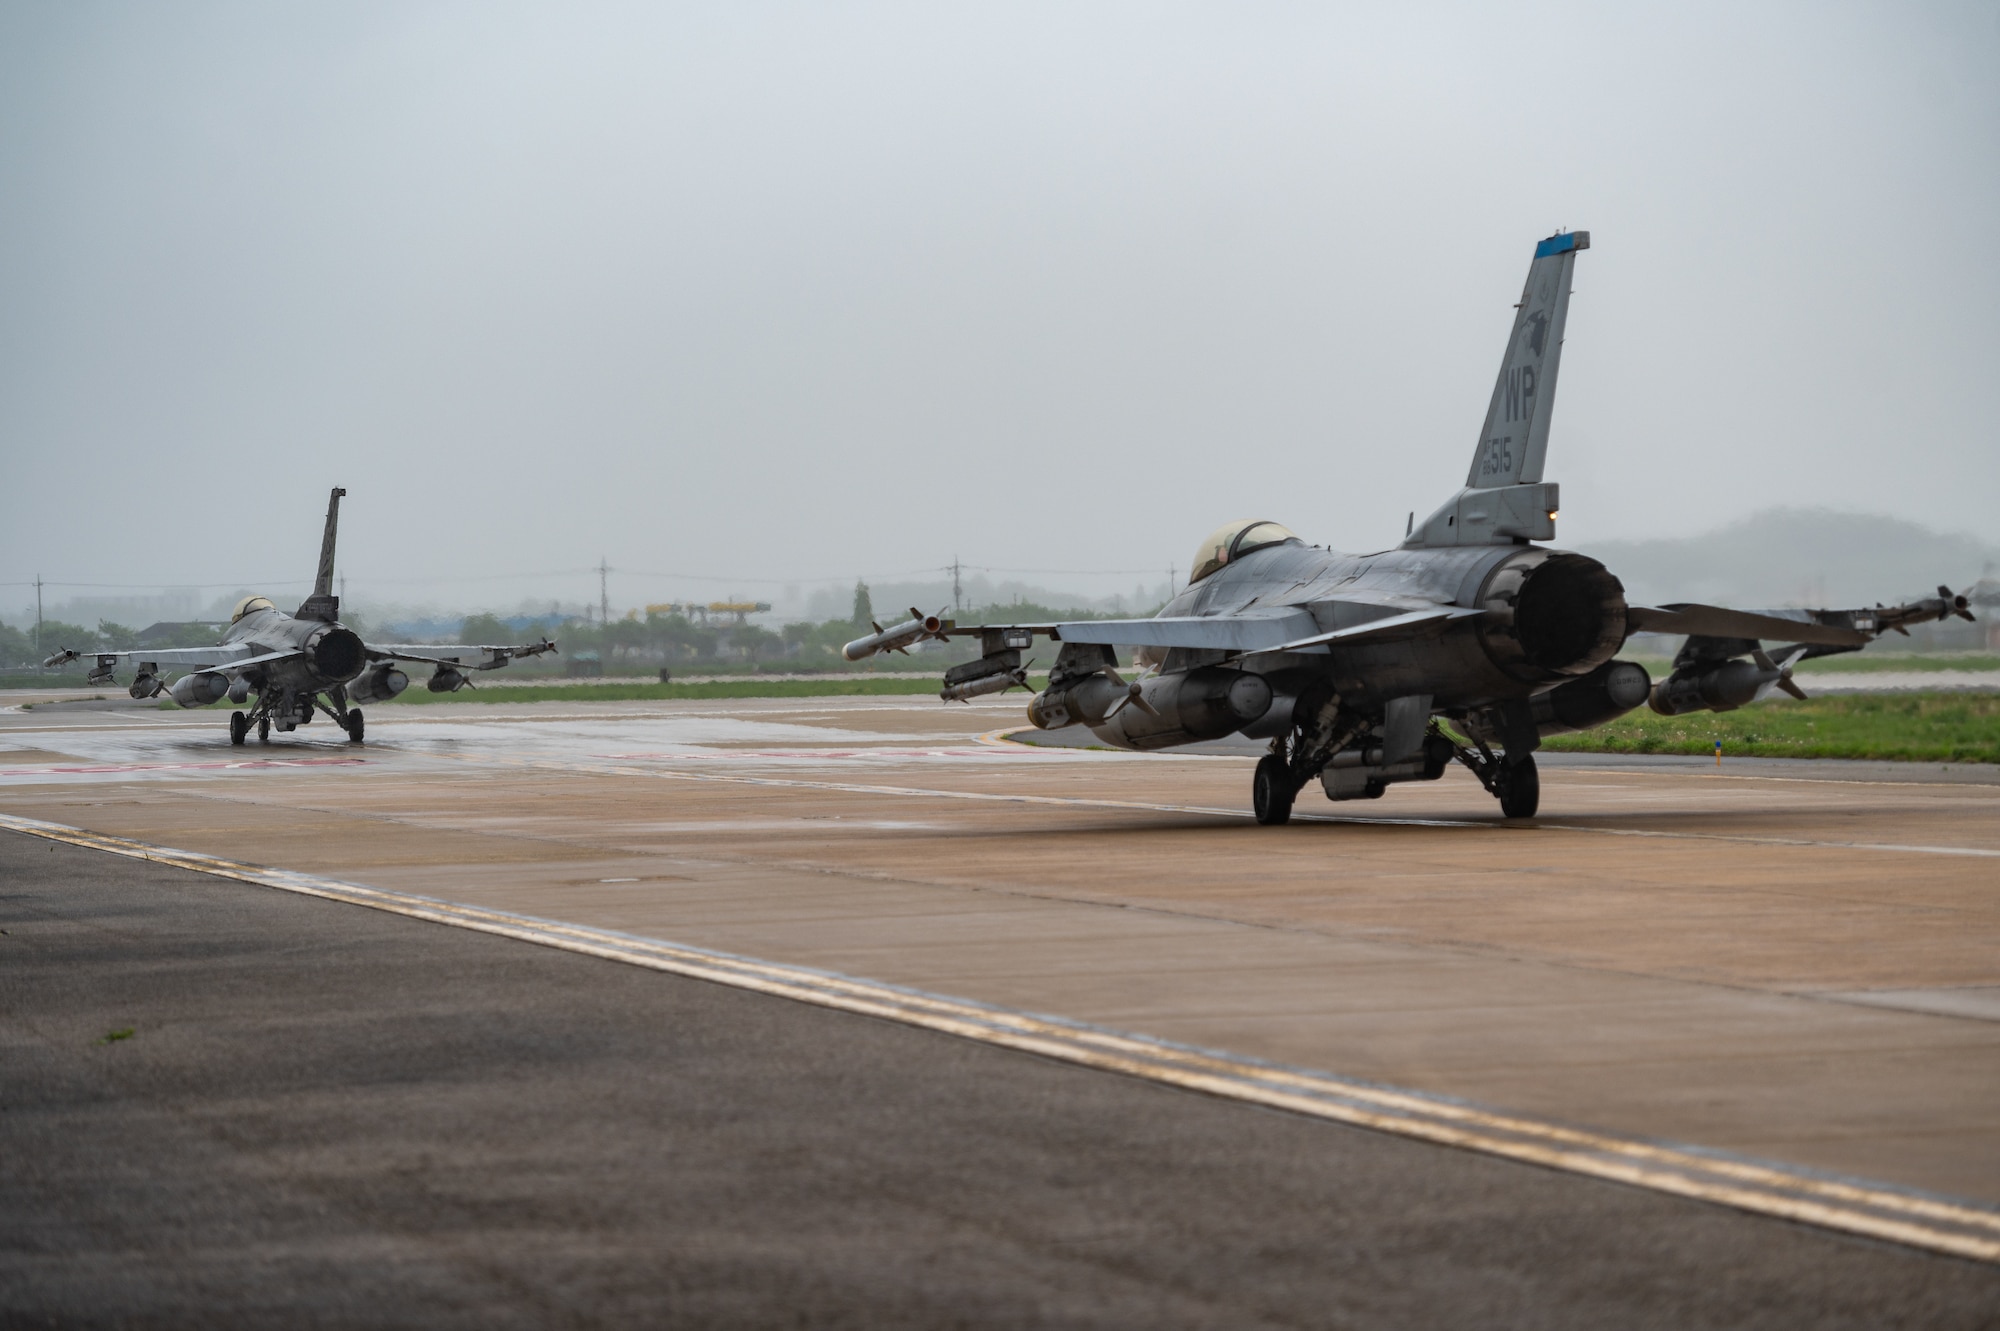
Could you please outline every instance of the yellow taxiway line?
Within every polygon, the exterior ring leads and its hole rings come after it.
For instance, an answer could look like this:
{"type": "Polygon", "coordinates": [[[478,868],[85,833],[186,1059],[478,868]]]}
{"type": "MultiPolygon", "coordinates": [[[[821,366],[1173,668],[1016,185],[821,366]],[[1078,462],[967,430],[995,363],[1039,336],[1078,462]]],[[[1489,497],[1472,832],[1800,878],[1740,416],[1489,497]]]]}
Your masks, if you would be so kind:
{"type": "Polygon", "coordinates": [[[1485,1108],[1425,1092],[1358,1080],[835,973],[223,859],[0,813],[0,827],[51,840],[275,889],[333,900],[893,1021],[1072,1063],[1227,1098],[1967,1258],[2000,1264],[2000,1209],[1683,1146],[1602,1132],[1485,1108]]]}

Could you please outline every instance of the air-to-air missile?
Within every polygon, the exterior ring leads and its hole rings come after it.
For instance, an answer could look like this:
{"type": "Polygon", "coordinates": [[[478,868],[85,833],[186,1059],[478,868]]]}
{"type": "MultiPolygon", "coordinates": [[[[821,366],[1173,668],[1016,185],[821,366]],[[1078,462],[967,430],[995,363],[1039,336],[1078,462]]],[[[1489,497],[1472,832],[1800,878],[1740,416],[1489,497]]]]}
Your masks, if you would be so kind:
{"type": "Polygon", "coordinates": [[[911,618],[885,629],[871,620],[872,634],[847,643],[843,649],[843,656],[850,661],[858,661],[882,651],[902,651],[909,646],[925,640],[940,638],[953,626],[953,622],[936,615],[926,615],[912,606],[910,612],[911,618]]]}

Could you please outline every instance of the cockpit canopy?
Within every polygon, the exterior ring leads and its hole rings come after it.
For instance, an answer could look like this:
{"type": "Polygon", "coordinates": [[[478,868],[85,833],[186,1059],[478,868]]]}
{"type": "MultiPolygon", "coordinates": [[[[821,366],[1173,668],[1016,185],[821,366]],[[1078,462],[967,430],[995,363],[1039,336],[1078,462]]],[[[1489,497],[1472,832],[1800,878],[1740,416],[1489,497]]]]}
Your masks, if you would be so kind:
{"type": "Polygon", "coordinates": [[[243,598],[235,605],[231,618],[232,623],[239,621],[248,614],[275,609],[274,605],[268,598],[257,595],[251,595],[243,598]]]}
{"type": "Polygon", "coordinates": [[[1221,526],[1201,543],[1194,556],[1190,585],[1201,580],[1230,562],[1255,550],[1298,539],[1294,533],[1280,524],[1267,520],[1236,520],[1221,526]]]}

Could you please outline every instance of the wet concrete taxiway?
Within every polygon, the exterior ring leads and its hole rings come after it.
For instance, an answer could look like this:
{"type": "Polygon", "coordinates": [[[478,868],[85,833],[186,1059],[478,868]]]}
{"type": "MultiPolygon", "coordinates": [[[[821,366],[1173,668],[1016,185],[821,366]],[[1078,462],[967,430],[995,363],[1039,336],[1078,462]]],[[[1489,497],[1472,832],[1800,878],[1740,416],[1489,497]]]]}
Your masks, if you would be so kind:
{"type": "Polygon", "coordinates": [[[1308,795],[1292,827],[1260,829],[1247,818],[1249,759],[1228,753],[1140,756],[1009,744],[1019,702],[946,710],[933,701],[872,698],[673,704],[464,705],[374,709],[364,749],[317,725],[268,746],[228,747],[217,714],[70,705],[0,714],[0,814],[499,911],[830,972],[1470,1103],[1490,1114],[1684,1147],[1987,1209],[2000,1202],[2000,905],[2000,785],[1962,781],[1797,779],[1782,772],[1574,761],[1545,769],[1543,818],[1510,826],[1467,775],[1337,807],[1308,795]]]}
{"type": "Polygon", "coordinates": [[[1991,1267],[1375,1133],[1364,1133],[803,1004],[0,831],[0,1060],[0,1324],[165,1326],[1064,1326],[1975,1327],[1988,1324],[2000,1294],[1991,1267]]]}

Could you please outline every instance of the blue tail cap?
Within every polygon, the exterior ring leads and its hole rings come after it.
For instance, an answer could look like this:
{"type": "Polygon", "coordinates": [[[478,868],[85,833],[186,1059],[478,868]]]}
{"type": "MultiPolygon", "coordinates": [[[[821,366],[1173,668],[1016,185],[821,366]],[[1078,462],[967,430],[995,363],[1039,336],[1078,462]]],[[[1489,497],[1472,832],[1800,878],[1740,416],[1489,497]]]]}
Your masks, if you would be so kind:
{"type": "Polygon", "coordinates": [[[1536,260],[1576,250],[1582,250],[1590,248],[1590,236],[1588,231],[1576,231],[1552,236],[1538,243],[1535,253],[1536,260]]]}

